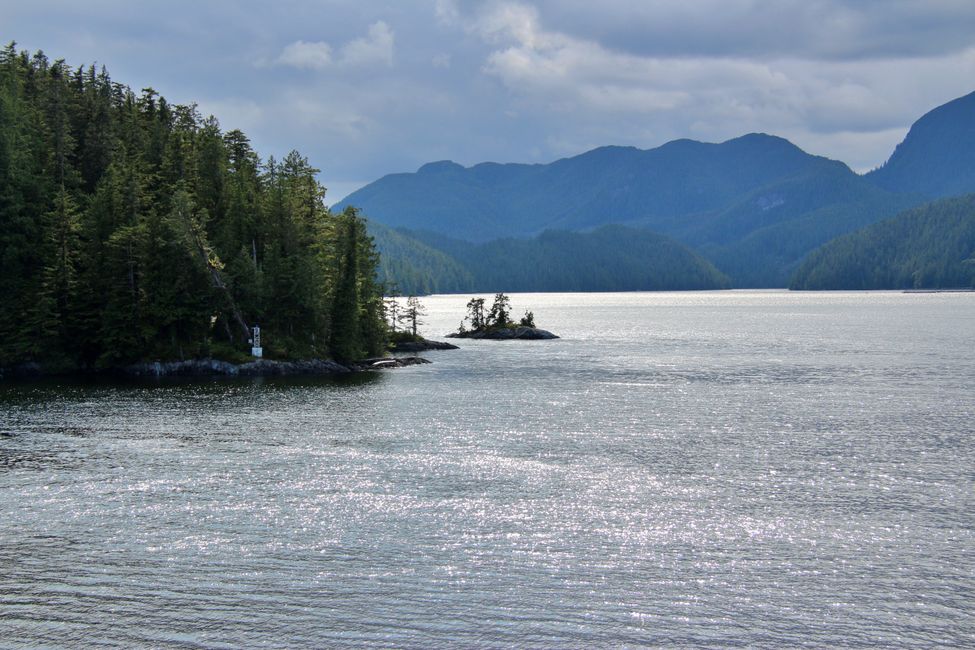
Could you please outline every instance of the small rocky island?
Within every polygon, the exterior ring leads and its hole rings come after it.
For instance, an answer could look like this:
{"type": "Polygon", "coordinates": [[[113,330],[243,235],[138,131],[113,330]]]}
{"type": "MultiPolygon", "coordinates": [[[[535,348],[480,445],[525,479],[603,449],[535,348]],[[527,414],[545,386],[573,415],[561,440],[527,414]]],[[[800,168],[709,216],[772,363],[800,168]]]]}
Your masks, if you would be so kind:
{"type": "Polygon", "coordinates": [[[473,298],[467,303],[468,315],[461,323],[458,332],[447,334],[448,338],[482,339],[493,340],[543,340],[560,338],[553,333],[535,326],[533,312],[527,311],[517,324],[510,319],[510,300],[504,293],[497,293],[490,309],[485,312],[485,300],[481,298],[473,298]],[[469,330],[466,323],[470,324],[469,330]]]}

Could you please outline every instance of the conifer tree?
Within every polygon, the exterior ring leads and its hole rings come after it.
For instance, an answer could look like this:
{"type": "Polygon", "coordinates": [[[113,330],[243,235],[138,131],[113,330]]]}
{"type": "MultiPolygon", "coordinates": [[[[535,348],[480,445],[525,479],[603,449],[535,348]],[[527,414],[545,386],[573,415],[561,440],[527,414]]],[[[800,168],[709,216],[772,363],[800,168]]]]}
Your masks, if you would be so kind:
{"type": "Polygon", "coordinates": [[[400,317],[401,322],[405,324],[414,338],[418,337],[418,326],[424,323],[423,318],[426,314],[426,310],[417,297],[413,296],[409,296],[404,310],[400,317]]]}
{"type": "Polygon", "coordinates": [[[375,278],[379,260],[363,219],[354,209],[333,216],[324,203],[325,189],[317,180],[318,171],[298,151],[264,165],[240,130],[223,134],[216,119],[202,117],[195,106],[171,105],[149,86],[137,94],[93,66],[71,69],[61,59],[51,63],[43,53],[18,52],[12,43],[0,51],[0,296],[1,366],[33,361],[86,368],[115,366],[144,360],[189,358],[227,349],[244,355],[251,325],[260,324],[269,356],[333,356],[349,361],[382,352],[386,339],[381,287],[375,278]]]}

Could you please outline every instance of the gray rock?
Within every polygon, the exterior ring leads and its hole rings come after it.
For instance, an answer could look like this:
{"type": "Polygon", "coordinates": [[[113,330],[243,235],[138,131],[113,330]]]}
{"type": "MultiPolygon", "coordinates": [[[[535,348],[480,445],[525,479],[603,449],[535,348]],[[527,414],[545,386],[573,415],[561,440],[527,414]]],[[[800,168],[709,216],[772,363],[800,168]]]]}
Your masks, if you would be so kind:
{"type": "Polygon", "coordinates": [[[359,362],[355,367],[356,370],[375,370],[389,368],[395,368],[432,363],[430,361],[421,357],[411,356],[409,357],[382,357],[366,359],[359,362]]]}
{"type": "Polygon", "coordinates": [[[494,329],[485,331],[473,331],[453,333],[446,336],[449,338],[483,339],[492,340],[541,340],[558,339],[558,336],[546,330],[521,326],[518,327],[494,329]]]}
{"type": "Polygon", "coordinates": [[[432,350],[445,350],[458,349],[458,346],[446,342],[434,341],[423,339],[419,341],[410,341],[398,342],[391,347],[391,352],[418,352],[432,350]]]}
{"type": "Polygon", "coordinates": [[[158,362],[135,364],[120,369],[121,374],[133,377],[175,377],[244,376],[250,377],[265,376],[318,375],[345,374],[351,372],[350,368],[332,361],[315,359],[295,361],[277,361],[261,359],[239,365],[223,361],[210,359],[201,359],[175,362],[158,362]]]}

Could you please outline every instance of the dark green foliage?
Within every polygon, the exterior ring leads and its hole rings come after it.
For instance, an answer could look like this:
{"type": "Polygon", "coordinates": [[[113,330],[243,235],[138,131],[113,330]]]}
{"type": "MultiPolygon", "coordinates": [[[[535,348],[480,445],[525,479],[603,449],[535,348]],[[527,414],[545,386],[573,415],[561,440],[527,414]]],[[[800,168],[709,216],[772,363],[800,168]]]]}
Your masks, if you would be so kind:
{"type": "Polygon", "coordinates": [[[616,226],[606,226],[589,233],[549,231],[533,239],[505,239],[478,245],[423,233],[412,233],[463,262],[473,277],[474,291],[491,292],[502,288],[515,292],[572,291],[685,290],[721,289],[729,287],[728,279],[703,258],[672,239],[645,230],[616,226]]]}
{"type": "Polygon", "coordinates": [[[534,315],[532,311],[527,311],[517,324],[511,319],[511,299],[505,294],[500,292],[495,294],[492,304],[489,310],[485,314],[485,298],[472,298],[467,304],[467,316],[461,322],[458,332],[459,334],[492,332],[519,327],[526,327],[535,328],[534,315]],[[470,330],[466,329],[469,322],[470,330]]]}
{"type": "Polygon", "coordinates": [[[510,327],[515,324],[511,322],[510,315],[511,307],[510,298],[505,294],[500,292],[495,294],[492,304],[489,310],[485,313],[485,298],[473,298],[467,302],[467,316],[461,323],[459,333],[467,332],[466,323],[470,323],[470,332],[482,332],[510,327]]]}
{"type": "Polygon", "coordinates": [[[405,325],[411,335],[414,339],[418,336],[418,331],[419,325],[423,324],[423,318],[426,314],[426,310],[417,297],[413,296],[409,296],[404,309],[399,317],[401,323],[405,325]]]}
{"type": "Polygon", "coordinates": [[[798,269],[791,283],[792,289],[906,289],[975,288],[975,194],[932,202],[839,238],[814,251],[798,269]]]}
{"type": "Polygon", "coordinates": [[[406,234],[370,220],[367,228],[374,238],[376,248],[381,257],[378,276],[380,282],[406,295],[425,295],[435,293],[458,293],[472,291],[474,284],[473,276],[462,264],[445,253],[406,234]]]}
{"type": "Polygon", "coordinates": [[[488,328],[495,327],[506,327],[512,324],[510,316],[511,308],[509,297],[502,293],[497,293],[495,297],[486,319],[486,325],[488,328]]]}
{"type": "Polygon", "coordinates": [[[472,330],[476,331],[484,328],[487,324],[486,315],[484,310],[485,300],[482,298],[472,298],[467,304],[468,315],[466,319],[470,322],[472,330]]]}
{"type": "Polygon", "coordinates": [[[238,360],[249,350],[249,328],[260,324],[269,356],[334,356],[346,360],[382,353],[386,338],[381,289],[375,276],[380,263],[364,221],[353,209],[334,216],[323,204],[324,191],[307,159],[294,151],[281,162],[262,163],[241,131],[222,133],[215,118],[202,118],[193,106],[173,106],[149,87],[138,95],[93,68],[72,71],[62,62],[17,51],[12,44],[0,51],[0,296],[0,366],[36,361],[60,368],[110,367],[143,360],[192,358],[214,354],[238,360]]]}

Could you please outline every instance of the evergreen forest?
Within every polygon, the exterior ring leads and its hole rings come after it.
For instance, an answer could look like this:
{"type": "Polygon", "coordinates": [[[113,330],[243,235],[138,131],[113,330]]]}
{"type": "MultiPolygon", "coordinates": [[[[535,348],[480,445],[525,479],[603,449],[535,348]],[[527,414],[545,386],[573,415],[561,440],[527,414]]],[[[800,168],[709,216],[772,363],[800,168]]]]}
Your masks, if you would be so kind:
{"type": "MultiPolygon", "coordinates": [[[[509,238],[476,244],[427,232],[395,231],[444,254],[461,266],[465,275],[449,276],[468,280],[460,291],[491,293],[500,287],[513,292],[692,290],[729,289],[729,280],[703,257],[671,238],[645,230],[609,224],[586,233],[550,230],[530,239],[509,238]]],[[[420,258],[412,256],[412,266],[428,272],[434,285],[444,287],[445,278],[420,258]]],[[[402,291],[423,293],[423,288],[411,284],[400,285],[400,278],[410,279],[419,273],[393,276],[402,291]]],[[[384,260],[397,258],[398,251],[386,249],[386,238],[376,237],[384,260]]]]}
{"type": "Polygon", "coordinates": [[[241,130],[222,131],[215,117],[203,117],[194,105],[172,105],[150,87],[137,93],[94,66],[73,68],[61,60],[17,50],[13,42],[0,53],[0,367],[33,362],[64,370],[111,368],[142,361],[217,357],[239,362],[247,357],[251,327],[260,326],[266,355],[275,358],[334,358],[344,362],[382,353],[385,347],[382,290],[375,278],[379,260],[363,219],[353,207],[332,214],[323,203],[325,191],[309,161],[295,150],[282,160],[260,159],[241,130]]]}
{"type": "Polygon", "coordinates": [[[900,289],[975,288],[975,194],[928,203],[834,240],[811,253],[797,271],[791,285],[791,289],[900,289]]]}

